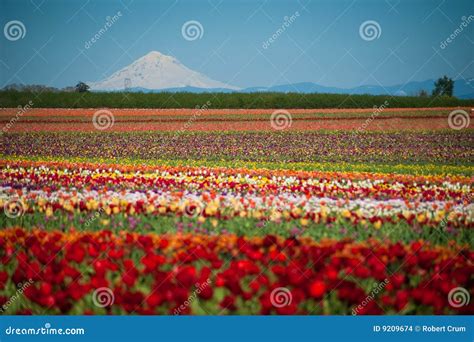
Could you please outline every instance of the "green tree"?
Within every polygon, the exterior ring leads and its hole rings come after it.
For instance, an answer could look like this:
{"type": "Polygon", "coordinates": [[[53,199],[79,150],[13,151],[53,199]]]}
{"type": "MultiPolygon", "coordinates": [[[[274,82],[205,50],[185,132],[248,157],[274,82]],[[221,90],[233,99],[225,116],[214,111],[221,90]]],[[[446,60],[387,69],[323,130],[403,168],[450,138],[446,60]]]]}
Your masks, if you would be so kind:
{"type": "Polygon", "coordinates": [[[427,91],[423,89],[421,90],[419,90],[417,94],[418,98],[419,97],[425,98],[429,96],[427,91]]]}
{"type": "Polygon", "coordinates": [[[438,79],[435,83],[435,87],[432,94],[434,96],[447,96],[452,97],[453,95],[454,81],[446,76],[442,76],[444,77],[438,79]]]}
{"type": "Polygon", "coordinates": [[[87,92],[89,89],[90,88],[86,83],[82,82],[78,82],[78,84],[74,87],[76,88],[76,92],[87,92]]]}

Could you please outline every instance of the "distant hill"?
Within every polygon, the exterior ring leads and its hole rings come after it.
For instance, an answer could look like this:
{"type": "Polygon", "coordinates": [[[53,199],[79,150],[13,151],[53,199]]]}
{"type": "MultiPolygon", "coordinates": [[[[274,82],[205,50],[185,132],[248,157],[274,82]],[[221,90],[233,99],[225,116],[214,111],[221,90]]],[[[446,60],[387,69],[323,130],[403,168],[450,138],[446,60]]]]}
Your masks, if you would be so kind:
{"type": "MultiPolygon", "coordinates": [[[[152,93],[165,92],[186,92],[197,93],[220,92],[224,93],[235,92],[279,92],[347,94],[393,95],[398,96],[416,96],[422,89],[430,93],[433,89],[435,80],[414,81],[403,84],[389,86],[371,85],[366,85],[350,88],[329,87],[309,82],[279,85],[268,87],[264,86],[241,89],[210,78],[185,66],[175,58],[156,51],[152,51],[103,80],[95,82],[87,82],[92,91],[120,91],[152,93]]],[[[454,96],[462,98],[474,98],[474,78],[466,80],[461,79],[455,81],[454,96]]]]}
{"type": "MultiPolygon", "coordinates": [[[[431,79],[424,81],[415,81],[405,84],[389,86],[367,85],[351,88],[326,87],[313,83],[300,83],[275,86],[266,88],[262,87],[249,88],[241,90],[242,92],[251,91],[289,92],[312,93],[357,94],[384,95],[409,96],[416,96],[421,89],[431,93],[434,87],[435,80],[431,79]]],[[[455,81],[454,90],[454,97],[474,99],[474,78],[472,78],[467,80],[461,79],[455,81]]]]}
{"type": "MultiPolygon", "coordinates": [[[[273,92],[290,93],[301,93],[308,94],[312,93],[331,94],[355,94],[382,95],[405,96],[417,96],[420,90],[424,90],[431,94],[434,86],[434,79],[420,82],[411,82],[404,85],[398,85],[385,87],[368,85],[351,88],[346,88],[328,87],[308,82],[274,86],[270,87],[252,87],[236,90],[225,88],[206,88],[192,87],[188,86],[184,87],[157,89],[150,89],[137,87],[125,89],[115,90],[119,91],[151,93],[172,92],[209,93],[230,93],[234,92],[243,93],[273,92]]],[[[474,99],[474,90],[471,86],[474,82],[470,83],[463,80],[456,80],[454,88],[454,96],[463,99],[474,99]]]]}
{"type": "MultiPolygon", "coordinates": [[[[185,92],[194,93],[230,93],[234,92],[243,93],[262,93],[270,92],[311,94],[309,93],[332,94],[356,94],[406,96],[417,96],[422,89],[430,94],[434,87],[435,80],[431,79],[423,81],[413,81],[403,84],[387,86],[373,85],[366,85],[350,88],[330,87],[309,82],[278,85],[268,87],[264,86],[250,87],[242,89],[210,78],[185,66],[175,58],[156,51],[152,51],[106,78],[95,82],[85,82],[90,86],[90,90],[94,92],[131,92],[154,93],[168,92],[177,93],[185,92]]],[[[455,80],[454,95],[461,99],[474,99],[474,78],[455,80]]],[[[15,84],[7,86],[3,90],[32,91],[36,92],[75,91],[74,87],[68,87],[60,90],[55,88],[39,85],[19,85],[15,84]]]]}

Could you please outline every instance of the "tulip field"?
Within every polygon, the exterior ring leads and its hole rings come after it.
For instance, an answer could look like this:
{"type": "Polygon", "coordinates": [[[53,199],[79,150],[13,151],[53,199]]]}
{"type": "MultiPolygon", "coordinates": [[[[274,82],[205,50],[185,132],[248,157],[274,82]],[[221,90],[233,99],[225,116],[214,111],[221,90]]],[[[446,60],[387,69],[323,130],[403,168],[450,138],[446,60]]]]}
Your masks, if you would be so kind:
{"type": "Polygon", "coordinates": [[[448,123],[448,113],[456,108],[390,109],[374,117],[369,110],[289,110],[291,122],[284,127],[269,122],[273,110],[204,110],[193,116],[191,110],[110,110],[112,121],[101,127],[94,120],[96,109],[32,109],[12,124],[14,109],[0,109],[1,125],[11,124],[1,137],[0,168],[0,313],[15,315],[128,315],[307,315],[474,314],[474,131],[471,124],[455,130],[448,123]]]}

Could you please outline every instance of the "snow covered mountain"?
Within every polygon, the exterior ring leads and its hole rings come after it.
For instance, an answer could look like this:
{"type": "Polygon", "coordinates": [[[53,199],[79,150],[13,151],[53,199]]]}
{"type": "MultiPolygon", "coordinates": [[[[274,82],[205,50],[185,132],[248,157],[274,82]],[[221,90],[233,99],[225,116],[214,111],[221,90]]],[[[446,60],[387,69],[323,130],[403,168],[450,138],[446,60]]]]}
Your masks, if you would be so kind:
{"type": "Polygon", "coordinates": [[[192,70],[185,66],[172,56],[168,56],[156,51],[152,51],[134,62],[128,66],[116,72],[107,78],[97,82],[88,82],[92,90],[101,91],[117,91],[132,88],[141,88],[155,90],[173,88],[184,88],[188,87],[201,88],[219,88],[233,90],[238,90],[239,88],[211,79],[200,73],[192,70]]]}
{"type": "MultiPolygon", "coordinates": [[[[329,87],[309,82],[247,88],[242,89],[210,78],[185,66],[175,58],[153,50],[126,67],[116,72],[107,78],[97,82],[87,82],[92,91],[102,91],[159,92],[191,92],[195,93],[212,92],[273,92],[322,93],[387,95],[402,96],[416,96],[421,89],[425,90],[430,94],[434,86],[434,80],[418,81],[413,81],[409,83],[389,86],[369,85],[364,85],[353,88],[347,88],[329,87]]],[[[455,80],[454,93],[456,97],[468,99],[474,98],[474,78],[455,80]]]]}

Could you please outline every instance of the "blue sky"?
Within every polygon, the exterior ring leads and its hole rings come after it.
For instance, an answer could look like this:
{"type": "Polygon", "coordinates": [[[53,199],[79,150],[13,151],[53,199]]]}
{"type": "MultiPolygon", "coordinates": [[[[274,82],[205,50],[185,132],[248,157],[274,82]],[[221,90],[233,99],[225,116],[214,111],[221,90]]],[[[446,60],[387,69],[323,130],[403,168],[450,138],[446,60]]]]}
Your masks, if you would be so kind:
{"type": "Polygon", "coordinates": [[[175,1],[127,0],[68,1],[50,0],[0,0],[0,22],[2,29],[10,21],[17,20],[24,24],[26,31],[24,38],[13,41],[7,39],[4,33],[0,38],[0,87],[10,83],[43,84],[59,87],[73,85],[78,81],[98,81],[127,65],[150,51],[155,50],[175,57],[185,65],[214,79],[240,87],[263,86],[302,82],[314,82],[322,85],[348,88],[368,84],[392,85],[435,78],[445,74],[455,78],[472,78],[474,74],[474,21],[470,22],[443,50],[440,46],[463,22],[463,18],[474,14],[474,1],[448,0],[386,0],[347,1],[339,0],[314,1],[302,0],[282,1],[231,0],[175,1]],[[184,23],[191,20],[199,21],[203,28],[202,38],[191,41],[183,38],[181,29],[184,23]],[[362,39],[359,30],[361,24],[369,20],[376,21],[381,30],[380,37],[370,41],[362,39]],[[123,15],[87,50],[84,45],[106,24],[106,17],[116,15],[119,11],[123,15]],[[287,19],[298,12],[298,16],[282,32],[277,33],[287,19]],[[265,50],[262,45],[274,34],[278,37],[265,50]]]}

